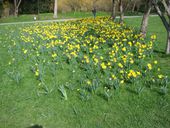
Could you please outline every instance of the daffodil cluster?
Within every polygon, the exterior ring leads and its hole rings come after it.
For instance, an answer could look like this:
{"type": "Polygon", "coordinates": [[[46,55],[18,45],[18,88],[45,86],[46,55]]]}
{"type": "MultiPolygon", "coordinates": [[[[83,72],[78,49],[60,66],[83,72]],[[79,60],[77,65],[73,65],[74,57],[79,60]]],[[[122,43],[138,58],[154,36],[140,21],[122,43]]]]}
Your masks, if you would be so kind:
{"type": "MultiPolygon", "coordinates": [[[[151,36],[151,39],[146,41],[140,34],[136,33],[134,29],[126,26],[125,24],[121,24],[115,23],[111,21],[106,17],[102,17],[94,19],[83,19],[75,21],[70,21],[59,23],[48,23],[38,24],[27,26],[21,30],[21,36],[22,50],[23,54],[27,54],[28,58],[32,59],[36,57],[36,63],[44,63],[44,65],[55,64],[61,64],[72,65],[73,68],[76,64],[79,70],[83,73],[82,77],[84,81],[84,85],[93,86],[93,80],[97,80],[103,85],[108,82],[104,81],[116,81],[116,83],[121,84],[129,83],[129,82],[144,78],[148,74],[146,73],[151,73],[154,67],[157,63],[157,61],[147,63],[148,58],[151,56],[153,49],[153,45],[156,38],[156,35],[151,36]]],[[[39,76],[39,69],[36,68],[35,72],[35,76],[39,76]]],[[[162,79],[164,76],[158,73],[158,78],[162,79]]]]}

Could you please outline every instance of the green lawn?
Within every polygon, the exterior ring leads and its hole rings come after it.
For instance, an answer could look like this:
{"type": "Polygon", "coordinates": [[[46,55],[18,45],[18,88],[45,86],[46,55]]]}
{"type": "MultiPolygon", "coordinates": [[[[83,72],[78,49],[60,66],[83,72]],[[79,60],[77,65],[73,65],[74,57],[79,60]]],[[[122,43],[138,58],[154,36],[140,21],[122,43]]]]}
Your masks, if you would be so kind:
{"type": "MultiPolygon", "coordinates": [[[[58,87],[54,85],[52,92],[46,95],[42,95],[38,96],[36,92],[37,87],[35,86],[36,80],[32,79],[32,74],[24,70],[22,71],[26,77],[22,80],[20,84],[18,85],[8,78],[6,73],[10,57],[7,51],[8,49],[7,44],[10,43],[9,36],[17,37],[17,33],[19,29],[23,27],[22,25],[15,25],[11,26],[0,26],[0,86],[0,128],[25,128],[29,127],[34,124],[41,125],[45,128],[105,128],[143,128],[147,127],[152,128],[170,128],[170,95],[169,90],[166,95],[161,95],[158,90],[145,88],[143,92],[139,95],[137,95],[133,87],[128,87],[124,86],[119,90],[114,92],[112,97],[109,102],[105,100],[100,96],[93,95],[91,99],[87,101],[81,101],[77,95],[79,95],[76,92],[68,91],[68,95],[69,97],[67,101],[61,99],[61,95],[59,91],[58,92],[58,87]]],[[[153,59],[158,60],[162,73],[170,76],[170,56],[163,53],[165,48],[166,40],[166,32],[161,22],[158,17],[151,17],[149,23],[149,27],[148,29],[149,35],[154,34],[158,35],[158,40],[156,45],[154,54],[153,59]]],[[[136,18],[132,19],[125,19],[126,23],[131,26],[134,26],[138,29],[140,26],[141,18],[136,18]]],[[[26,61],[19,65],[21,70],[28,66],[26,61]]],[[[67,75],[67,72],[62,71],[63,74],[67,75]]],[[[64,79],[62,75],[59,76],[59,78],[64,79]]],[[[13,21],[19,21],[17,20],[12,20],[13,21]]]]}
{"type": "MultiPolygon", "coordinates": [[[[0,19],[0,23],[4,23],[17,22],[23,22],[30,21],[34,21],[34,16],[36,16],[37,18],[37,20],[56,20],[53,17],[53,13],[42,13],[44,14],[40,14],[38,19],[38,16],[39,15],[28,14],[30,15],[26,14],[28,15],[21,15],[18,17],[11,16],[7,18],[2,18],[0,19]]],[[[56,19],[61,19],[76,18],[80,18],[91,17],[93,16],[91,12],[68,12],[66,13],[60,13],[58,14],[58,18],[56,19]]],[[[97,16],[106,16],[110,15],[109,13],[105,12],[97,12],[97,16]]]]}

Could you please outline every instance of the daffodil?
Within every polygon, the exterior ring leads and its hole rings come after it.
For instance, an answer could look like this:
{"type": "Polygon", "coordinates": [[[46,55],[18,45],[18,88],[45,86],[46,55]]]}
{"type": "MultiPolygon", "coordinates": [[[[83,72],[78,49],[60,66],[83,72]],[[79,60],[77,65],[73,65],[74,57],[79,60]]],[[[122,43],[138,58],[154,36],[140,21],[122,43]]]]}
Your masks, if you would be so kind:
{"type": "Polygon", "coordinates": [[[106,69],[107,67],[105,63],[103,62],[101,65],[102,69],[106,69]]]}
{"type": "Polygon", "coordinates": [[[91,81],[89,80],[87,80],[87,84],[90,85],[91,85],[91,81]]]}
{"type": "Polygon", "coordinates": [[[154,60],[154,64],[157,64],[159,62],[155,61],[154,60]]]}
{"type": "Polygon", "coordinates": [[[123,47],[122,50],[124,53],[126,51],[126,47],[123,47]]]}
{"type": "Polygon", "coordinates": [[[121,79],[120,84],[123,84],[124,82],[124,80],[122,80],[121,79]]]}
{"type": "Polygon", "coordinates": [[[147,65],[147,66],[149,70],[152,70],[152,66],[149,62],[147,65]]]}
{"type": "Polygon", "coordinates": [[[36,70],[35,72],[35,76],[39,76],[39,70],[36,70]]]}
{"type": "Polygon", "coordinates": [[[151,35],[151,39],[155,40],[157,38],[156,35],[151,35]]]}
{"type": "Polygon", "coordinates": [[[96,58],[94,58],[95,65],[96,64],[100,61],[96,58]]]}
{"type": "Polygon", "coordinates": [[[165,76],[161,74],[157,76],[159,77],[157,78],[161,79],[165,76]]]}
{"type": "Polygon", "coordinates": [[[52,55],[53,58],[57,57],[57,55],[58,54],[54,53],[52,55]]]}
{"type": "Polygon", "coordinates": [[[114,81],[116,78],[117,77],[113,74],[112,73],[111,77],[114,81]]]}
{"type": "Polygon", "coordinates": [[[120,63],[118,63],[118,66],[121,68],[123,68],[123,65],[120,63]]]}
{"type": "Polygon", "coordinates": [[[128,43],[130,46],[131,47],[132,46],[132,42],[128,42],[128,43]]]}

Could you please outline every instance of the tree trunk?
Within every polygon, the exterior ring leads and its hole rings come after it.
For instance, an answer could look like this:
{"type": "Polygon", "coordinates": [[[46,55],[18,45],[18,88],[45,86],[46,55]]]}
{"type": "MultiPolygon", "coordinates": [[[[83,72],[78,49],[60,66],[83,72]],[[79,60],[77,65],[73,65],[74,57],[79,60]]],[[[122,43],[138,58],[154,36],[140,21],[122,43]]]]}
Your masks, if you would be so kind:
{"type": "MultiPolygon", "coordinates": [[[[157,13],[161,19],[163,24],[165,27],[167,31],[167,43],[166,50],[166,54],[169,54],[170,52],[170,21],[168,22],[165,16],[164,16],[157,3],[153,2],[154,8],[156,9],[157,13]]],[[[165,5],[164,6],[165,8],[167,12],[167,16],[169,17],[169,14],[168,14],[170,11],[170,0],[168,1],[168,5],[169,6],[165,5]],[[167,9],[165,6],[166,6],[168,7],[167,9]]]]}
{"type": "Polygon", "coordinates": [[[136,4],[136,0],[133,5],[132,12],[136,11],[135,10],[136,4]]]}
{"type": "Polygon", "coordinates": [[[149,17],[150,12],[152,7],[150,2],[147,2],[146,8],[144,13],[141,25],[141,27],[140,31],[143,37],[146,37],[147,30],[149,17]]]}
{"type": "MultiPolygon", "coordinates": [[[[168,0],[168,5],[166,5],[165,0],[162,1],[165,8],[166,9],[169,20],[169,28],[170,26],[170,0],[168,0]]],[[[167,43],[166,50],[166,54],[170,54],[170,30],[168,30],[167,33],[167,43]]]]}
{"type": "Polygon", "coordinates": [[[124,17],[123,8],[123,4],[122,0],[119,0],[119,4],[120,14],[120,24],[123,24],[124,17]]]}
{"type": "Polygon", "coordinates": [[[18,12],[19,8],[19,7],[21,3],[21,0],[14,0],[14,17],[15,15],[17,18],[18,15],[19,10],[18,12]]]}
{"type": "Polygon", "coordinates": [[[15,6],[14,15],[15,16],[17,17],[18,15],[18,8],[16,7],[15,6]]]}
{"type": "Polygon", "coordinates": [[[54,7],[54,16],[52,17],[57,18],[57,0],[55,0],[54,7]]]}
{"type": "Polygon", "coordinates": [[[162,22],[165,27],[167,31],[170,31],[170,26],[167,21],[165,17],[161,11],[158,5],[156,4],[154,4],[155,10],[156,8],[157,13],[162,21],[162,22]]]}
{"type": "Polygon", "coordinates": [[[128,2],[124,10],[125,12],[128,11],[129,7],[131,3],[132,2],[128,2]]]}
{"type": "Polygon", "coordinates": [[[3,10],[2,11],[2,17],[8,17],[9,15],[10,8],[10,4],[9,1],[3,1],[2,6],[3,10]]]}
{"type": "Polygon", "coordinates": [[[38,21],[40,18],[40,14],[39,16],[40,12],[39,7],[40,3],[39,0],[37,0],[37,4],[38,10],[37,9],[38,21]]]}
{"type": "Polygon", "coordinates": [[[170,31],[168,31],[167,34],[167,41],[166,54],[170,54],[170,31]]]}
{"type": "Polygon", "coordinates": [[[77,7],[74,7],[74,15],[75,15],[77,11],[77,7]]]}
{"type": "Polygon", "coordinates": [[[112,0],[112,10],[111,17],[114,21],[116,17],[116,1],[114,0],[112,0]]]}

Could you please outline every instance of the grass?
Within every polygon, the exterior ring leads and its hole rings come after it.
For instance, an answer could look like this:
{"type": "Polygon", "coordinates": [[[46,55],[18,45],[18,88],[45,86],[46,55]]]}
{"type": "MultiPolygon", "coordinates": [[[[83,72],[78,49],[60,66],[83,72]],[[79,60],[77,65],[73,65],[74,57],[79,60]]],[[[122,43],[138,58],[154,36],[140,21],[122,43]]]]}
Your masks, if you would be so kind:
{"type": "MultiPolygon", "coordinates": [[[[23,22],[30,21],[34,21],[34,16],[38,17],[38,15],[28,14],[30,15],[26,14],[28,15],[21,15],[18,17],[11,16],[7,18],[2,18],[0,19],[0,23],[4,23],[17,22],[23,22]]],[[[58,14],[58,18],[56,19],[61,19],[76,18],[80,18],[91,17],[93,16],[91,12],[68,12],[66,13],[60,13],[58,14]]],[[[38,19],[36,20],[54,20],[53,15],[53,13],[42,13],[44,14],[40,14],[38,19]]],[[[109,14],[110,13],[104,12],[97,12],[97,16],[108,16],[109,14]]]]}
{"type": "MultiPolygon", "coordinates": [[[[95,128],[114,128],[112,127],[121,128],[127,127],[134,128],[142,128],[146,127],[157,128],[170,128],[170,92],[166,95],[162,95],[154,89],[149,89],[145,88],[143,92],[139,96],[135,92],[135,88],[131,87],[124,87],[119,90],[114,92],[112,99],[108,102],[103,99],[102,96],[98,96],[94,95],[88,102],[81,101],[77,95],[77,93],[67,92],[69,97],[67,101],[61,99],[61,95],[59,91],[58,92],[58,87],[54,85],[54,91],[48,95],[44,95],[38,96],[36,92],[36,88],[35,86],[36,80],[34,80],[29,72],[24,70],[23,71],[26,77],[23,79],[19,85],[15,84],[12,80],[9,80],[6,74],[7,66],[10,57],[7,52],[7,43],[11,43],[8,36],[12,34],[15,37],[18,30],[24,26],[21,25],[16,25],[12,26],[0,26],[0,82],[1,80],[0,87],[0,128],[26,128],[36,124],[44,127],[42,128],[53,128],[57,127],[62,128],[88,128],[86,127],[95,128]]],[[[156,33],[158,37],[158,43],[155,49],[154,56],[155,60],[158,60],[163,73],[168,75],[170,78],[170,56],[163,53],[165,48],[166,38],[166,32],[161,22],[158,17],[151,17],[149,23],[148,33],[151,34],[156,33]]],[[[136,18],[132,19],[126,19],[126,23],[137,28],[140,26],[141,18],[136,18]]],[[[25,63],[20,64],[20,68],[27,66],[27,62],[23,62],[25,63]]],[[[62,76],[57,76],[64,80],[69,78],[62,76]]],[[[66,75],[67,75],[67,72],[61,72],[66,75]]]]}
{"type": "MultiPolygon", "coordinates": [[[[170,75],[170,67],[169,65],[170,61],[170,57],[169,55],[165,55],[164,53],[166,48],[166,42],[167,38],[166,31],[160,19],[158,18],[160,17],[150,17],[148,29],[148,36],[153,35],[151,34],[156,34],[157,36],[157,43],[155,44],[154,55],[155,59],[159,60],[160,66],[164,72],[166,72],[169,77],[170,75]],[[158,26],[160,27],[155,27],[158,26]]],[[[142,18],[134,18],[136,19],[132,21],[132,19],[126,19],[126,24],[128,24],[134,27],[136,27],[136,29],[139,29],[140,27],[140,25],[142,18]]]]}

